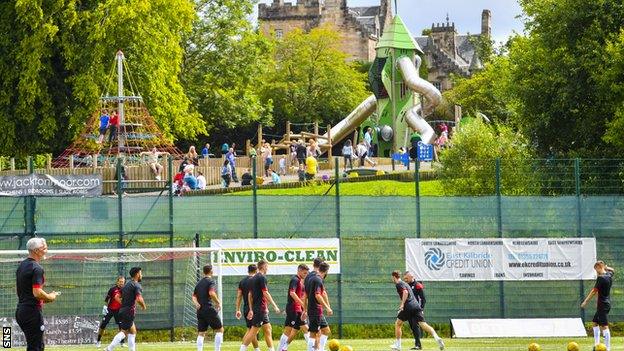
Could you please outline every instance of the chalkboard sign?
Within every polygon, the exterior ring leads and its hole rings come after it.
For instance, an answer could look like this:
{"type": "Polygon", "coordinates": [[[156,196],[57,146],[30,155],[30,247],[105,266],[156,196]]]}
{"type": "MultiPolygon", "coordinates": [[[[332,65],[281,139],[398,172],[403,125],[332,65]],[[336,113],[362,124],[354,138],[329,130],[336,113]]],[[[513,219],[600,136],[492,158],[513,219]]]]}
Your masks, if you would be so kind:
{"type": "MultiPolygon", "coordinates": [[[[63,345],[86,344],[95,344],[97,337],[97,332],[99,328],[99,316],[44,316],[45,328],[45,345],[63,345]]],[[[26,346],[25,337],[14,318],[10,318],[0,317],[0,325],[4,326],[11,327],[12,347],[26,346]]]]}

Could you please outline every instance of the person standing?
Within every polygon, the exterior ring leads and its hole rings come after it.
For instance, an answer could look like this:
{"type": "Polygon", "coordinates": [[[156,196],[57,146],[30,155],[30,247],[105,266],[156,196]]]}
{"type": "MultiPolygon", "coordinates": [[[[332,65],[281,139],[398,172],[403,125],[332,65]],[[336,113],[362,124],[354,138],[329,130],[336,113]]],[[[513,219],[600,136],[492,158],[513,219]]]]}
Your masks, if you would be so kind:
{"type": "Polygon", "coordinates": [[[119,122],[120,124],[119,117],[117,111],[114,111],[110,117],[109,124],[109,135],[108,142],[110,143],[117,140],[117,135],[119,128],[119,122]]]}
{"type": "Polygon", "coordinates": [[[99,120],[99,129],[98,127],[99,134],[97,142],[98,144],[102,144],[103,141],[106,133],[108,129],[110,120],[110,117],[107,110],[104,110],[99,120]]]}
{"type": "Polygon", "coordinates": [[[250,310],[247,316],[251,321],[252,326],[249,332],[245,337],[239,351],[246,351],[252,339],[257,337],[259,331],[262,329],[264,334],[265,340],[269,351],[274,351],[272,335],[272,327],[269,318],[268,304],[271,303],[275,312],[279,314],[280,310],[274,301],[268,289],[268,283],[266,277],[268,270],[268,261],[261,260],[257,263],[258,273],[252,278],[251,287],[248,295],[250,310]]]}
{"type": "MultiPolygon", "coordinates": [[[[236,307],[235,317],[240,320],[241,317],[243,317],[246,323],[247,331],[243,337],[243,341],[250,332],[252,325],[250,319],[247,319],[247,316],[250,310],[248,301],[248,294],[250,290],[250,286],[252,279],[257,272],[257,267],[254,263],[248,266],[248,275],[240,281],[238,287],[235,307],[236,307]],[[242,302],[243,308],[242,313],[240,308],[242,302]]],[[[257,338],[255,337],[251,339],[251,343],[254,348],[254,351],[260,351],[257,338]]]]}
{"type": "Polygon", "coordinates": [[[238,180],[236,170],[236,154],[234,148],[230,147],[228,152],[226,155],[226,159],[228,160],[231,167],[232,179],[233,182],[238,182],[238,180]]]}
{"type": "Polygon", "coordinates": [[[600,332],[602,331],[607,351],[611,350],[610,343],[611,339],[608,321],[608,314],[611,308],[610,297],[610,292],[613,280],[614,269],[608,266],[603,261],[599,261],[594,264],[594,269],[597,274],[596,282],[593,288],[582,303],[580,308],[585,308],[589,302],[594,296],[598,295],[596,312],[592,320],[593,324],[594,346],[598,345],[600,342],[600,332]]]}
{"type": "Polygon", "coordinates": [[[221,302],[216,292],[217,288],[216,283],[212,277],[212,265],[208,264],[203,267],[204,277],[199,281],[195,287],[192,299],[197,311],[197,323],[198,336],[196,342],[198,351],[202,351],[203,347],[205,334],[209,326],[215,331],[214,341],[214,351],[220,351],[223,340],[223,334],[224,330],[222,322],[218,312],[221,308],[221,302]]]}
{"type": "Polygon", "coordinates": [[[290,281],[289,286],[286,310],[286,318],[283,333],[280,339],[280,343],[277,350],[280,351],[288,350],[288,345],[293,341],[298,331],[303,330],[304,338],[307,344],[309,337],[308,328],[306,322],[302,317],[303,313],[303,300],[305,293],[304,284],[303,282],[308,274],[309,270],[308,266],[304,264],[300,264],[297,270],[297,274],[292,277],[290,281]]]}
{"type": "Polygon", "coordinates": [[[101,339],[110,320],[114,317],[115,321],[115,324],[119,325],[119,318],[118,313],[122,303],[121,296],[121,291],[125,283],[125,277],[121,276],[118,276],[115,285],[108,290],[105,300],[106,305],[103,306],[102,313],[104,316],[100,324],[97,339],[96,346],[98,349],[101,345],[101,339]]]}
{"type": "Polygon", "coordinates": [[[399,271],[392,271],[392,279],[399,297],[401,301],[398,308],[397,318],[395,324],[395,335],[396,339],[395,343],[391,345],[391,349],[396,350],[401,350],[401,346],[402,328],[403,322],[411,319],[414,323],[418,323],[420,327],[431,335],[439,345],[440,350],[444,350],[444,343],[433,328],[425,322],[423,312],[417,302],[411,289],[408,284],[401,280],[399,271]]]}
{"type": "Polygon", "coordinates": [[[308,342],[308,351],[323,350],[331,332],[329,325],[324,315],[325,310],[328,316],[333,315],[333,311],[330,306],[326,294],[324,285],[324,281],[329,269],[329,264],[322,261],[319,265],[318,272],[305,281],[304,314],[302,318],[308,318],[310,335],[308,342]]]}
{"type": "MultiPolygon", "coordinates": [[[[424,286],[422,282],[418,282],[412,274],[408,270],[404,274],[404,281],[408,284],[412,291],[420,308],[424,311],[426,300],[424,293],[424,286]]],[[[422,332],[418,324],[411,319],[408,320],[409,324],[414,336],[415,342],[415,346],[411,349],[416,350],[421,350],[422,346],[420,338],[422,337],[422,332]]]]}
{"type": "Polygon", "coordinates": [[[373,156],[373,152],[372,133],[372,129],[371,127],[367,127],[363,140],[364,138],[365,145],[367,149],[367,155],[368,157],[372,157],[373,156]]]}
{"type": "Polygon", "coordinates": [[[18,298],[18,302],[15,315],[18,324],[20,328],[24,333],[27,345],[27,351],[43,351],[45,347],[44,344],[44,323],[42,311],[44,303],[50,303],[55,301],[60,292],[53,291],[47,294],[43,289],[45,281],[44,269],[38,263],[45,258],[47,251],[47,244],[45,239],[41,238],[32,238],[27,241],[28,257],[19,264],[16,273],[16,289],[18,298]]]}
{"type": "Polygon", "coordinates": [[[142,272],[140,267],[132,267],[129,272],[131,279],[126,283],[122,289],[122,305],[119,311],[119,325],[121,330],[113,339],[111,343],[106,349],[106,351],[112,351],[116,346],[120,344],[123,339],[127,337],[127,340],[129,351],[136,351],[136,338],[137,330],[134,322],[135,318],[136,306],[137,303],[144,311],[147,307],[142,296],[142,287],[140,283],[142,279],[142,272]]]}
{"type": "Polygon", "coordinates": [[[210,144],[208,143],[206,143],[204,148],[202,150],[202,157],[205,159],[209,159],[209,155],[210,153],[209,148],[210,150],[210,144]]]}
{"type": "Polygon", "coordinates": [[[225,159],[223,165],[221,169],[221,177],[223,180],[223,184],[224,188],[228,188],[230,184],[232,175],[232,169],[229,160],[225,159]]]}
{"type": "Polygon", "coordinates": [[[264,144],[263,145],[261,149],[261,155],[264,161],[264,167],[265,175],[266,177],[270,177],[269,170],[272,164],[273,164],[272,153],[272,147],[268,142],[264,144]]]}
{"type": "Polygon", "coordinates": [[[350,139],[348,139],[345,143],[342,149],[343,159],[344,157],[344,167],[345,173],[347,169],[348,164],[350,169],[353,169],[352,159],[354,154],[354,152],[352,144],[350,139]]]}

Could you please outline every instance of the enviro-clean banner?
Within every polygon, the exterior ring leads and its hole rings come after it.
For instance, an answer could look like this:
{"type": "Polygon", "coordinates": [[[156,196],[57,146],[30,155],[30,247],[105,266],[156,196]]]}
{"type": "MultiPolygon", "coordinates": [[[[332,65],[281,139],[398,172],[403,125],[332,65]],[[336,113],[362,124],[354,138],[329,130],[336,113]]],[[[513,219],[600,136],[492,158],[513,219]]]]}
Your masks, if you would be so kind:
{"type": "Polygon", "coordinates": [[[413,272],[419,280],[430,281],[468,281],[531,280],[589,280],[597,278],[593,267],[596,260],[596,242],[594,238],[513,238],[497,239],[405,239],[406,269],[413,272]]]}
{"type": "Polygon", "coordinates": [[[340,273],[340,243],[338,238],[318,239],[243,239],[211,240],[211,247],[222,249],[223,276],[234,276],[247,275],[247,265],[256,263],[261,260],[266,260],[269,264],[268,275],[288,275],[295,274],[299,264],[307,264],[312,270],[312,261],[317,257],[323,258],[330,266],[329,274],[335,274],[340,273]]]}
{"type": "Polygon", "coordinates": [[[81,175],[63,175],[31,174],[30,175],[10,176],[0,176],[0,196],[13,196],[17,197],[24,196],[75,196],[82,197],[86,196],[90,197],[102,195],[102,189],[103,183],[101,174],[81,175]]]}

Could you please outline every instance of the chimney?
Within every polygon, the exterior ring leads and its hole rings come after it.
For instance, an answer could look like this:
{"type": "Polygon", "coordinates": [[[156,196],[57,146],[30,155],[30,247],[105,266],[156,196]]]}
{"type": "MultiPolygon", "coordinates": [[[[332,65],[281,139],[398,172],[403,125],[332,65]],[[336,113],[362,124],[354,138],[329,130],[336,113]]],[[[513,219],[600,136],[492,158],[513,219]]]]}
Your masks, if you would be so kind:
{"type": "Polygon", "coordinates": [[[487,9],[484,9],[482,13],[481,28],[481,35],[488,37],[486,38],[491,38],[491,11],[487,9]]]}

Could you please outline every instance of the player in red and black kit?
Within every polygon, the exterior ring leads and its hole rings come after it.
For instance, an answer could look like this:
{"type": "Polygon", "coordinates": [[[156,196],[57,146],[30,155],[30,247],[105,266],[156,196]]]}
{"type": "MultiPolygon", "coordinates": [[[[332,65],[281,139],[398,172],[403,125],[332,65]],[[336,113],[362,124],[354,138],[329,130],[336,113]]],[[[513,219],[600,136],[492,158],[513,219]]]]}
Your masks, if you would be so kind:
{"type": "Polygon", "coordinates": [[[310,335],[308,342],[308,351],[320,350],[324,350],[325,345],[331,332],[324,315],[324,308],[329,317],[334,314],[326,298],[326,293],[324,285],[324,281],[329,269],[329,265],[325,262],[321,262],[319,266],[318,271],[314,274],[310,274],[308,279],[305,280],[304,314],[303,318],[308,318],[310,335]]]}
{"type": "Polygon", "coordinates": [[[142,296],[142,288],[140,283],[142,279],[142,272],[140,267],[132,267],[129,272],[131,279],[126,283],[122,289],[122,305],[118,314],[119,320],[119,324],[121,331],[116,335],[111,343],[106,349],[108,351],[112,351],[127,336],[129,351],[135,351],[136,345],[135,341],[137,331],[134,323],[136,308],[136,304],[139,304],[142,309],[146,310],[146,305],[142,296]]]}
{"type": "Polygon", "coordinates": [[[44,350],[44,343],[43,339],[44,329],[44,322],[42,312],[43,304],[55,301],[57,297],[60,293],[53,291],[47,294],[43,289],[45,281],[44,271],[38,262],[45,258],[47,251],[47,244],[44,238],[31,238],[27,243],[27,248],[29,253],[28,257],[19,264],[16,273],[16,287],[18,298],[18,303],[16,311],[16,320],[25,335],[27,346],[27,351],[37,351],[44,350]]]}
{"type": "Polygon", "coordinates": [[[417,323],[422,329],[430,334],[435,340],[438,343],[440,350],[444,350],[444,343],[433,328],[425,322],[423,312],[414,295],[412,290],[407,283],[401,280],[399,271],[394,271],[392,274],[392,279],[399,297],[401,301],[398,310],[397,318],[395,324],[395,333],[396,339],[395,343],[391,345],[391,349],[396,350],[401,350],[401,344],[402,328],[403,322],[412,320],[412,323],[417,323]]]}
{"type": "Polygon", "coordinates": [[[260,329],[263,330],[266,343],[269,351],[273,351],[272,329],[268,315],[268,303],[271,303],[276,313],[281,313],[268,290],[268,284],[266,276],[268,269],[268,261],[260,260],[257,265],[259,271],[252,279],[250,283],[250,290],[248,295],[250,310],[247,317],[251,322],[252,327],[249,332],[245,337],[239,351],[245,351],[253,338],[256,338],[260,329]]]}
{"type": "Polygon", "coordinates": [[[286,310],[286,318],[283,331],[277,351],[282,351],[287,350],[289,345],[295,337],[297,333],[300,329],[303,330],[305,340],[307,344],[309,337],[306,321],[302,318],[303,312],[303,299],[305,295],[304,284],[304,279],[307,277],[309,270],[308,266],[304,264],[300,264],[298,267],[297,274],[292,277],[290,281],[289,286],[286,310]]]}
{"type": "MultiPolygon", "coordinates": [[[[417,302],[424,313],[425,303],[426,305],[426,299],[424,293],[424,286],[422,282],[418,282],[410,272],[406,271],[404,274],[404,280],[410,287],[415,297],[417,302]]],[[[422,348],[420,339],[422,336],[422,332],[418,324],[419,323],[414,323],[412,319],[408,320],[409,324],[414,336],[415,342],[415,346],[411,349],[416,350],[421,350],[422,348]]]]}
{"type": "Polygon", "coordinates": [[[608,266],[603,261],[599,261],[594,264],[594,268],[597,273],[597,279],[594,287],[582,303],[580,308],[585,308],[591,299],[598,294],[597,309],[593,319],[594,349],[600,342],[600,331],[602,330],[606,347],[608,351],[610,351],[610,332],[608,324],[608,314],[611,308],[610,297],[610,292],[614,273],[614,269],[608,266]]]}
{"type": "Polygon", "coordinates": [[[212,278],[212,265],[208,264],[203,267],[204,277],[197,283],[192,296],[192,300],[196,307],[197,311],[198,330],[197,345],[197,350],[203,350],[203,345],[205,334],[209,326],[215,331],[214,344],[215,344],[214,351],[220,351],[223,340],[223,336],[224,328],[219,313],[221,309],[221,302],[217,294],[217,284],[212,278]]]}
{"type": "Polygon", "coordinates": [[[123,276],[119,276],[116,281],[116,285],[110,288],[105,298],[106,305],[103,308],[102,313],[104,316],[102,320],[99,328],[97,340],[96,345],[99,348],[101,344],[101,339],[110,320],[114,317],[116,325],[119,325],[119,320],[118,313],[121,306],[121,290],[125,283],[125,279],[123,276]]]}
{"type": "MultiPolygon", "coordinates": [[[[238,287],[237,291],[236,304],[235,309],[236,307],[235,317],[239,320],[242,316],[245,321],[248,329],[246,333],[243,337],[243,340],[250,331],[251,327],[252,327],[251,320],[246,318],[249,312],[248,296],[250,283],[253,277],[257,272],[257,267],[254,263],[248,266],[248,275],[240,281],[238,287]],[[242,302],[243,308],[242,313],[240,308],[242,302]]],[[[252,338],[251,343],[255,351],[259,351],[259,347],[257,338],[252,338]]]]}

